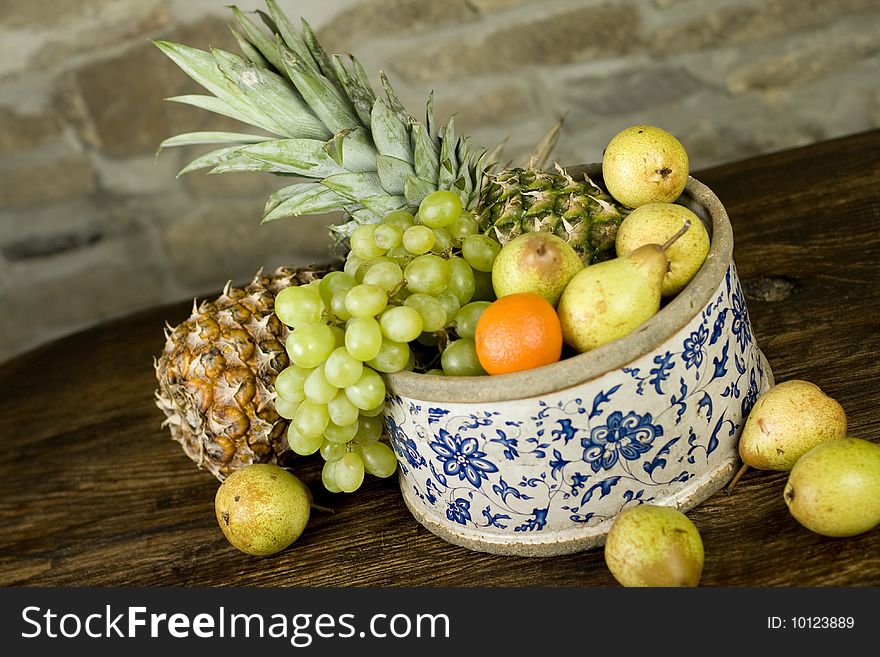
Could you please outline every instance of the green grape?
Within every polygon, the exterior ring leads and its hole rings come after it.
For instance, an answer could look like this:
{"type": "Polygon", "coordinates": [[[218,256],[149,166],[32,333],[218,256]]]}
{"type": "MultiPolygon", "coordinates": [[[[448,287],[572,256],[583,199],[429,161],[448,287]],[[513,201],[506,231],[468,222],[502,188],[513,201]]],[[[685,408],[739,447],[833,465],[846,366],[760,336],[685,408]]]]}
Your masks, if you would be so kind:
{"type": "Polygon", "coordinates": [[[390,259],[386,259],[381,262],[377,262],[371,265],[365,274],[363,283],[375,286],[386,292],[390,292],[399,286],[403,281],[403,273],[399,264],[390,259]]]}
{"type": "Polygon", "coordinates": [[[401,244],[403,229],[397,225],[391,224],[384,224],[376,227],[374,234],[374,239],[377,245],[386,251],[395,247],[401,244]]]}
{"type": "Polygon", "coordinates": [[[331,422],[327,426],[323,432],[324,437],[331,442],[341,444],[346,444],[352,440],[358,432],[359,426],[357,422],[346,425],[337,425],[331,422]]]}
{"type": "Polygon", "coordinates": [[[441,293],[435,297],[438,301],[443,306],[446,313],[446,320],[445,325],[448,326],[454,321],[455,317],[461,306],[457,297],[451,292],[447,290],[441,293]]]}
{"type": "Polygon", "coordinates": [[[373,317],[377,315],[384,309],[387,304],[388,299],[386,291],[381,288],[374,285],[366,284],[360,284],[349,290],[346,296],[345,301],[346,308],[353,317],[362,318],[373,317]]]}
{"type": "Polygon", "coordinates": [[[331,329],[333,332],[335,339],[335,348],[344,347],[344,340],[345,332],[343,328],[338,326],[332,326],[331,329]]]}
{"type": "Polygon", "coordinates": [[[334,316],[343,321],[346,321],[352,317],[346,306],[345,302],[347,295],[351,288],[347,289],[341,289],[333,292],[330,303],[330,309],[334,316]]]}
{"type": "Polygon", "coordinates": [[[491,304],[491,302],[485,301],[476,301],[467,304],[460,309],[456,315],[455,320],[455,329],[459,337],[473,340],[475,335],[476,326],[479,319],[482,314],[491,304]]]}
{"type": "Polygon", "coordinates": [[[305,437],[297,431],[295,426],[291,423],[288,428],[287,435],[288,444],[291,450],[300,455],[307,456],[312,454],[318,451],[324,441],[322,435],[305,437]]]}
{"type": "Polygon", "coordinates": [[[359,421],[359,427],[356,435],[354,438],[355,443],[362,446],[374,443],[380,439],[384,428],[384,420],[380,417],[370,417],[362,416],[359,421]]]}
{"type": "Polygon", "coordinates": [[[355,280],[356,273],[360,266],[370,258],[361,257],[354,253],[349,253],[346,258],[343,268],[344,273],[354,280],[355,280]]]}
{"type": "Polygon", "coordinates": [[[360,409],[353,405],[346,395],[344,390],[339,390],[336,396],[327,404],[329,417],[332,422],[340,426],[345,425],[353,424],[358,421],[360,409]]]}
{"type": "Polygon", "coordinates": [[[324,305],[319,294],[314,288],[307,286],[291,286],[282,290],[276,295],[274,305],[275,313],[284,324],[291,327],[296,327],[321,321],[324,305]]]}
{"type": "Polygon", "coordinates": [[[415,225],[406,229],[402,238],[402,243],[409,254],[416,255],[421,255],[427,253],[433,248],[435,240],[435,236],[433,232],[429,227],[420,225],[415,225]]]}
{"type": "Polygon", "coordinates": [[[363,361],[371,360],[378,354],[381,347],[382,337],[381,329],[378,322],[373,317],[351,318],[346,325],[345,346],[351,356],[356,359],[363,361]]]}
{"type": "Polygon", "coordinates": [[[452,249],[452,238],[450,234],[446,229],[440,228],[431,229],[435,237],[435,241],[431,251],[435,253],[443,253],[452,249]]]}
{"type": "Polygon", "coordinates": [[[343,492],[350,493],[358,489],[362,484],[364,477],[364,463],[358,455],[352,452],[348,452],[335,462],[334,475],[335,482],[343,492]]]}
{"type": "Polygon", "coordinates": [[[370,259],[361,263],[357,269],[354,275],[355,281],[359,284],[363,282],[363,278],[370,267],[374,259],[370,259]]]}
{"type": "Polygon", "coordinates": [[[310,372],[310,370],[295,365],[291,365],[280,372],[276,377],[274,384],[275,391],[281,397],[288,401],[293,402],[301,401],[306,397],[303,389],[304,383],[310,372]]]}
{"type": "Polygon", "coordinates": [[[404,302],[404,307],[410,307],[416,310],[422,318],[422,331],[429,333],[440,330],[446,326],[446,312],[441,303],[432,296],[425,294],[416,293],[409,296],[404,302]]]}
{"type": "Polygon", "coordinates": [[[294,418],[303,400],[292,401],[279,396],[277,396],[275,400],[275,409],[279,416],[286,419],[291,420],[294,418]]]}
{"type": "Polygon", "coordinates": [[[468,303],[473,297],[475,289],[475,282],[474,271],[468,263],[462,258],[458,256],[453,256],[448,261],[450,272],[450,277],[447,289],[455,295],[461,305],[468,303]]]}
{"type": "Polygon", "coordinates": [[[386,478],[392,475],[397,469],[397,461],[396,456],[391,448],[386,444],[382,442],[376,442],[371,444],[362,446],[360,452],[360,456],[364,464],[365,471],[373,475],[382,478],[386,478]]]}
{"type": "Polygon", "coordinates": [[[320,296],[326,307],[329,306],[334,292],[341,289],[349,290],[356,284],[355,279],[342,271],[332,271],[327,274],[320,280],[319,287],[320,296]]]}
{"type": "Polygon", "coordinates": [[[384,336],[396,342],[407,343],[415,339],[422,331],[423,324],[422,317],[414,307],[403,305],[405,306],[394,306],[385,310],[379,318],[380,327],[384,336]]]}
{"type": "Polygon", "coordinates": [[[433,369],[427,370],[426,374],[431,375],[441,376],[445,376],[445,372],[442,369],[434,368],[433,369]]]}
{"type": "Polygon", "coordinates": [[[362,224],[353,230],[350,236],[350,243],[352,252],[362,258],[367,259],[383,255],[388,250],[378,245],[375,239],[375,234],[377,227],[375,224],[362,224]]]}
{"type": "Polygon", "coordinates": [[[367,364],[374,369],[380,372],[387,373],[394,373],[400,371],[406,367],[410,357],[410,349],[408,344],[404,342],[397,342],[384,338],[379,353],[372,359],[367,364]]]}
{"type": "Polygon", "coordinates": [[[405,267],[404,274],[408,287],[412,292],[436,295],[445,290],[449,282],[451,272],[448,262],[437,255],[427,254],[416,258],[405,267]]]}
{"type": "Polygon", "coordinates": [[[446,228],[452,237],[454,245],[460,245],[463,239],[470,235],[475,235],[478,231],[478,226],[472,214],[468,211],[463,211],[459,217],[451,224],[446,228]]]}
{"type": "Polygon", "coordinates": [[[494,301],[496,298],[491,278],[491,272],[483,272],[475,270],[473,273],[475,282],[475,289],[471,301],[494,301]]]}
{"type": "Polygon", "coordinates": [[[403,267],[415,257],[401,244],[388,251],[387,257],[391,259],[399,265],[397,266],[403,267]]]}
{"type": "Polygon", "coordinates": [[[286,349],[291,361],[296,365],[305,368],[313,368],[325,361],[335,346],[335,337],[330,327],[325,324],[317,323],[298,326],[288,336],[286,342],[286,349]]]}
{"type": "Polygon", "coordinates": [[[408,297],[412,294],[405,285],[402,285],[390,299],[390,303],[397,305],[403,304],[408,297]]]}
{"type": "Polygon", "coordinates": [[[447,375],[456,376],[477,376],[486,374],[479,362],[474,341],[469,339],[462,338],[449,344],[443,352],[441,358],[442,368],[447,375]]]}
{"type": "Polygon", "coordinates": [[[322,434],[329,422],[329,416],[326,404],[317,404],[307,399],[301,403],[293,419],[293,423],[297,432],[305,437],[312,437],[322,434]]]}
{"type": "Polygon", "coordinates": [[[343,346],[335,349],[328,357],[324,365],[324,373],[328,382],[337,388],[344,388],[358,381],[362,373],[363,367],[363,362],[351,356],[346,348],[343,346]]]}
{"type": "Polygon", "coordinates": [[[370,409],[360,409],[360,415],[364,417],[376,417],[380,415],[384,412],[385,407],[385,403],[384,398],[381,403],[374,407],[370,409]]]}
{"type": "Polygon", "coordinates": [[[381,223],[385,225],[393,225],[398,227],[403,231],[404,231],[415,223],[414,216],[409,212],[402,210],[398,210],[388,214],[382,219],[381,223]]]}
{"type": "Polygon", "coordinates": [[[337,461],[349,451],[347,444],[344,442],[334,442],[322,438],[322,442],[319,447],[321,456],[326,462],[333,462],[337,461]]]}
{"type": "Polygon", "coordinates": [[[502,246],[495,240],[485,235],[478,234],[466,237],[462,243],[462,256],[474,269],[484,272],[491,272],[495,260],[502,246]]]}
{"type": "Polygon", "coordinates": [[[341,492],[341,488],[337,485],[334,474],[337,461],[329,461],[325,460],[322,470],[321,476],[322,482],[326,490],[333,493],[337,493],[341,492]]]}
{"type": "Polygon", "coordinates": [[[338,391],[338,387],[330,383],[326,377],[325,368],[325,364],[321,364],[312,371],[305,380],[304,387],[305,396],[309,400],[317,404],[326,404],[335,397],[338,391]]]}
{"type": "Polygon", "coordinates": [[[438,190],[427,195],[420,204],[418,213],[421,223],[432,228],[440,228],[450,225],[460,216],[462,209],[460,198],[454,192],[446,190],[438,190]]]}
{"type": "Polygon", "coordinates": [[[346,394],[351,402],[357,407],[362,410],[373,409],[384,401],[386,392],[384,382],[379,374],[374,370],[366,366],[359,381],[353,385],[345,388],[346,394]]]}

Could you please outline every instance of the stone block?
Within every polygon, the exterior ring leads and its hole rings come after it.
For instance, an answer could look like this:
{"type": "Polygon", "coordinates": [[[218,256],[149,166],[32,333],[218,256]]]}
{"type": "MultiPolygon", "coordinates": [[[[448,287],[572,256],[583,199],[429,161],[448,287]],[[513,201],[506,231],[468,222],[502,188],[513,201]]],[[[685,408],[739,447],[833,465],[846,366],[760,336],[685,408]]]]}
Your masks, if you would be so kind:
{"type": "Polygon", "coordinates": [[[445,0],[441,3],[434,0],[373,0],[360,3],[338,14],[323,28],[319,31],[319,38],[328,52],[350,52],[356,43],[397,34],[414,34],[451,24],[459,24],[473,19],[477,13],[467,0],[445,0]]]}
{"type": "Polygon", "coordinates": [[[524,5],[539,4],[548,0],[469,0],[469,4],[481,12],[485,13],[504,10],[524,5]]]}
{"type": "Polygon", "coordinates": [[[471,89],[456,86],[455,84],[438,87],[435,91],[434,110],[439,121],[444,122],[455,113],[457,130],[469,133],[476,127],[485,124],[503,124],[533,113],[536,109],[536,102],[527,84],[519,81],[511,81],[505,83],[490,85],[472,85],[471,89]]]}
{"type": "Polygon", "coordinates": [[[98,153],[91,154],[101,190],[114,196],[129,195],[135,196],[144,195],[165,195],[170,188],[181,185],[175,176],[181,167],[178,153],[170,152],[158,157],[154,155],[131,156],[123,158],[105,156],[98,153]]]}
{"type": "Polygon", "coordinates": [[[110,155],[128,155],[155,151],[159,143],[169,134],[169,126],[164,113],[164,86],[157,69],[163,64],[164,55],[149,42],[132,48],[114,57],[90,62],[70,73],[64,85],[62,101],[70,117],[77,127],[82,139],[103,153],[110,155]]]}
{"type": "Polygon", "coordinates": [[[662,54],[666,54],[711,48],[716,49],[746,43],[812,28],[824,29],[835,22],[864,10],[877,9],[877,0],[838,0],[834,3],[821,0],[770,0],[750,6],[724,6],[695,16],[689,20],[660,27],[651,35],[650,42],[653,51],[662,54]]]}
{"type": "Polygon", "coordinates": [[[573,123],[578,123],[579,116],[589,116],[597,114],[604,116],[617,116],[681,101],[704,88],[710,86],[683,69],[674,67],[646,65],[638,68],[613,73],[603,76],[590,75],[566,80],[563,86],[564,92],[559,99],[565,108],[570,110],[573,123]]]}
{"type": "Polygon", "coordinates": [[[62,131],[61,117],[54,113],[49,112],[22,114],[9,109],[0,109],[0,154],[8,155],[18,152],[34,149],[58,139],[62,131]]]}
{"type": "MultiPolygon", "coordinates": [[[[45,41],[34,55],[30,64],[31,69],[52,69],[59,66],[66,67],[72,57],[92,57],[97,53],[116,48],[121,44],[135,40],[142,44],[148,36],[155,36],[156,31],[168,25],[171,19],[166,6],[166,0],[123,0],[111,2],[93,2],[94,7],[87,12],[74,16],[60,29],[41,33],[45,41]]],[[[53,3],[59,6],[68,6],[66,1],[53,3]]]]}
{"type": "Polygon", "coordinates": [[[163,241],[171,270],[181,285],[207,289],[219,289],[228,279],[237,282],[249,280],[260,267],[270,268],[282,264],[295,265],[327,260],[329,253],[328,225],[338,220],[338,215],[311,216],[283,219],[265,224],[259,224],[263,202],[227,201],[212,203],[202,203],[188,215],[164,227],[163,241]]]}
{"type": "MultiPolygon", "coordinates": [[[[13,27],[35,26],[42,29],[56,25],[62,25],[68,21],[92,14],[108,7],[119,0],[65,0],[61,3],[56,0],[29,0],[25,3],[18,0],[0,0],[0,13],[6,26],[13,27]]],[[[137,2],[129,2],[130,6],[137,2]]]]}
{"type": "Polygon", "coordinates": [[[593,59],[627,54],[639,49],[644,41],[639,13],[633,6],[607,4],[572,9],[498,29],[482,38],[457,38],[427,49],[420,47],[400,57],[392,66],[411,81],[425,82],[488,73],[517,72],[531,66],[556,66],[593,59]]]}
{"type": "Polygon", "coordinates": [[[726,78],[727,87],[731,92],[740,93],[752,90],[762,90],[792,87],[810,80],[838,72],[850,65],[877,55],[880,51],[880,39],[876,36],[880,30],[880,12],[877,12],[875,21],[849,25],[844,29],[831,29],[825,31],[823,39],[817,40],[812,38],[802,39],[795,43],[778,44],[767,53],[761,53],[750,57],[748,61],[733,69],[726,78]]]}
{"type": "Polygon", "coordinates": [[[95,190],[95,177],[90,160],[85,155],[66,155],[57,159],[46,160],[30,158],[11,159],[3,163],[0,173],[3,183],[0,187],[0,207],[22,207],[30,205],[43,205],[78,197],[89,196],[95,190]]]}

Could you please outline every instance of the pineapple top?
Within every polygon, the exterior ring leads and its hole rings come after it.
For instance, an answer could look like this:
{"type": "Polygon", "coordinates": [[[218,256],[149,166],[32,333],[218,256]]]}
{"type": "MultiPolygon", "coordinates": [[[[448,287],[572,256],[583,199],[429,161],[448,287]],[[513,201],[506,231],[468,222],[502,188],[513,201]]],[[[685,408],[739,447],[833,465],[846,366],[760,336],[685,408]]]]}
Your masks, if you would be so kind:
{"type": "Polygon", "coordinates": [[[305,20],[298,31],[273,0],[266,0],[268,12],[256,11],[269,33],[236,7],[231,7],[239,29],[232,28],[244,56],[217,49],[206,51],[167,41],[154,41],[181,69],[213,95],[185,95],[168,99],[237,119],[266,133],[194,132],[165,139],[160,148],[199,144],[219,146],[188,164],[180,173],[208,168],[210,173],[258,171],[316,180],[288,185],[269,195],[262,221],[341,210],[354,220],[334,229],[345,237],[357,224],[375,222],[392,210],[416,208],[425,196],[440,188],[456,191],[465,209],[476,207],[484,175],[498,152],[471,148],[468,137],[456,137],[453,118],[440,128],[435,121],[431,97],[427,100],[426,123],[418,122],[404,107],[383,72],[380,77],[384,98],[376,95],[363,68],[354,56],[328,55],[305,20]]]}

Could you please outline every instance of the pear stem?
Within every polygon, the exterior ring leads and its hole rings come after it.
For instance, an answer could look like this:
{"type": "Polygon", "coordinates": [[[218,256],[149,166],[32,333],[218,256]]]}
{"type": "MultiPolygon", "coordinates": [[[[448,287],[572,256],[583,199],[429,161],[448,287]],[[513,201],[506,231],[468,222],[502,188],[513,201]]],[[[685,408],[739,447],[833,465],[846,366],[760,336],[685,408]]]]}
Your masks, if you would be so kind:
{"type": "Polygon", "coordinates": [[[732,491],[734,487],[746,472],[749,468],[749,465],[744,463],[743,465],[736,474],[727,487],[725,491],[729,494],[732,491]]]}
{"type": "Polygon", "coordinates": [[[686,220],[683,226],[668,240],[660,247],[661,251],[665,251],[678,239],[687,232],[690,226],[690,220],[686,220]]]}
{"type": "Polygon", "coordinates": [[[336,511],[332,508],[312,503],[310,504],[310,508],[316,511],[328,513],[332,514],[336,511]]]}

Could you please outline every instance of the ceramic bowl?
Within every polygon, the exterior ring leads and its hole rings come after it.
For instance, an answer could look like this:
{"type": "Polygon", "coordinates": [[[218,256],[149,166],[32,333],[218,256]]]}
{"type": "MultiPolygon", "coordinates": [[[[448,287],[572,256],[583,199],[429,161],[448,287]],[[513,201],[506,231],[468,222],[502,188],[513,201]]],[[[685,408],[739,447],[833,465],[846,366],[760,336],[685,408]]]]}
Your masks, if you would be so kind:
{"type": "MultiPolygon", "coordinates": [[[[738,465],[737,443],[743,422],[758,396],[773,383],[771,370],[755,342],[742,290],[732,258],[733,242],[731,225],[722,204],[710,189],[691,177],[678,203],[692,209],[704,222],[711,237],[710,253],[700,271],[685,289],[631,334],[587,353],[524,372],[490,377],[443,377],[401,372],[387,377],[389,396],[385,420],[399,464],[399,481],[405,503],[419,523],[448,542],[479,551],[527,556],[544,556],[575,552],[601,545],[614,518],[624,507],[645,503],[666,505],[688,510],[728,483],[738,465]]],[[[569,173],[601,180],[600,165],[569,167],[569,173]]]]}

